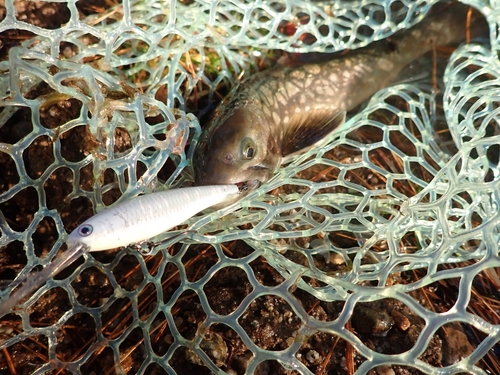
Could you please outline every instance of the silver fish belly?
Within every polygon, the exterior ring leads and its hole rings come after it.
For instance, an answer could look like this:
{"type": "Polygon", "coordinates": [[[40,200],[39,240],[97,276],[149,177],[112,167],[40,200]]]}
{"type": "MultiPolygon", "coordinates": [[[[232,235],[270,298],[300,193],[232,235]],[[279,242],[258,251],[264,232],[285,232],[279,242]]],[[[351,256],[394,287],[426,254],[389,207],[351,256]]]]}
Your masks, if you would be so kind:
{"type": "Polygon", "coordinates": [[[248,78],[232,91],[216,110],[213,119],[203,131],[195,152],[193,162],[196,184],[201,185],[246,183],[252,188],[268,180],[286,158],[308,150],[337,129],[345,121],[345,112],[353,109],[381,89],[388,86],[401,70],[410,63],[436,46],[449,44],[464,37],[468,7],[459,3],[445,6],[445,11],[431,11],[431,15],[415,27],[395,34],[390,41],[384,40],[376,42],[365,48],[357,50],[322,63],[313,63],[292,67],[278,67],[258,73],[248,78]]]}

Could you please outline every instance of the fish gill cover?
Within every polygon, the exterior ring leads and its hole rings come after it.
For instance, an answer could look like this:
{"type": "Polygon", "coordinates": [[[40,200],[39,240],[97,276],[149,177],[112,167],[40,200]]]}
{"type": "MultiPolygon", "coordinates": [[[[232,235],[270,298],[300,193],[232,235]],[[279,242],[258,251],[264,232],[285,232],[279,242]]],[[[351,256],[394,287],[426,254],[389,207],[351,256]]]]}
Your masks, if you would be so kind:
{"type": "MultiPolygon", "coordinates": [[[[274,178],[234,206],[190,219],[194,231],[185,233],[184,227],[157,237],[147,250],[132,248],[88,254],[46,284],[0,320],[0,371],[15,374],[214,373],[247,374],[410,374],[499,373],[499,277],[500,169],[498,26],[500,3],[468,0],[487,17],[491,29],[490,45],[483,41],[458,48],[445,64],[442,84],[431,78],[399,84],[378,92],[324,147],[313,149],[279,170],[274,178]]],[[[0,298],[6,299],[18,281],[62,255],[66,234],[92,214],[113,203],[170,186],[189,185],[193,178],[189,162],[201,130],[197,119],[232,86],[243,71],[247,75],[273,62],[275,48],[292,53],[337,51],[361,47],[418,23],[429,11],[434,1],[219,1],[125,1],[111,8],[108,2],[76,2],[6,1],[1,13],[0,111],[0,298]]]]}

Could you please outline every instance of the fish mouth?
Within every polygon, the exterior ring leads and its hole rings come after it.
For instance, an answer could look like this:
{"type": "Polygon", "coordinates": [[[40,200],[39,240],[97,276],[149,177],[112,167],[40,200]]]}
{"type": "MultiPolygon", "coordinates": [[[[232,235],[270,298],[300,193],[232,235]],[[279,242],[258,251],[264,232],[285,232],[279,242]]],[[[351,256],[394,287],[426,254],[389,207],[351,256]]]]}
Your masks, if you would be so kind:
{"type": "Polygon", "coordinates": [[[242,181],[234,184],[238,187],[240,194],[245,192],[245,194],[260,187],[261,183],[263,183],[259,180],[255,179],[254,180],[250,180],[242,181]]]}
{"type": "Polygon", "coordinates": [[[236,183],[232,182],[228,183],[234,185],[238,187],[239,191],[238,193],[226,198],[223,202],[212,206],[205,211],[209,212],[223,208],[239,201],[245,197],[248,194],[259,187],[261,185],[261,181],[254,179],[256,180],[249,180],[243,181],[236,183]]]}

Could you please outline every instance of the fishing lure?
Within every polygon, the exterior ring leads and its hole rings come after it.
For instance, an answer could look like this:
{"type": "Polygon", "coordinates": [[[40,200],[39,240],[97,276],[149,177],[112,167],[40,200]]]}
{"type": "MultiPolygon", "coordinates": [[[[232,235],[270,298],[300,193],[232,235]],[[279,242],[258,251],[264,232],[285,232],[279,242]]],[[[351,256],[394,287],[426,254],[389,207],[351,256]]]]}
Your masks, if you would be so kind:
{"type": "Polygon", "coordinates": [[[69,249],[39,272],[29,275],[25,278],[10,285],[10,289],[18,288],[4,301],[0,302],[0,316],[7,314],[23,299],[81,256],[88,251],[97,251],[115,248],[141,242],[160,234],[180,224],[197,213],[222,202],[235,197],[244,186],[239,187],[235,185],[218,185],[216,186],[205,186],[176,189],[140,196],[106,209],[88,219],[68,235],[66,242],[69,249]]]}
{"type": "Polygon", "coordinates": [[[220,203],[228,198],[236,196],[240,191],[237,185],[217,185],[215,186],[204,186],[176,189],[140,196],[116,205],[97,214],[87,220],[70,233],[66,241],[69,246],[76,243],[80,243],[89,247],[91,252],[115,248],[143,241],[160,234],[169,229],[183,222],[206,208],[220,203]]]}

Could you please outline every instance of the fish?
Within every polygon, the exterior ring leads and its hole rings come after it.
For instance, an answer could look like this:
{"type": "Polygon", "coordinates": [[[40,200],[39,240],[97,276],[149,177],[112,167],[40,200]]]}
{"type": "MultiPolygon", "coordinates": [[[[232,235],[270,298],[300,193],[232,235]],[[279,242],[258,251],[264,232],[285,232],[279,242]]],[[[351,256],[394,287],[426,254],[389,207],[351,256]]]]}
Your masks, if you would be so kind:
{"type": "Polygon", "coordinates": [[[464,39],[468,6],[458,3],[431,8],[431,15],[412,28],[395,33],[389,40],[380,40],[366,47],[333,57],[327,61],[306,63],[296,66],[278,66],[255,74],[245,79],[235,87],[216,109],[212,119],[202,132],[193,156],[193,164],[195,185],[238,184],[246,186],[246,191],[234,199],[239,199],[272,177],[281,164],[288,162],[292,157],[318,146],[344,124],[347,112],[354,109],[378,91],[390,85],[402,69],[438,45],[446,45],[464,39]]]}

